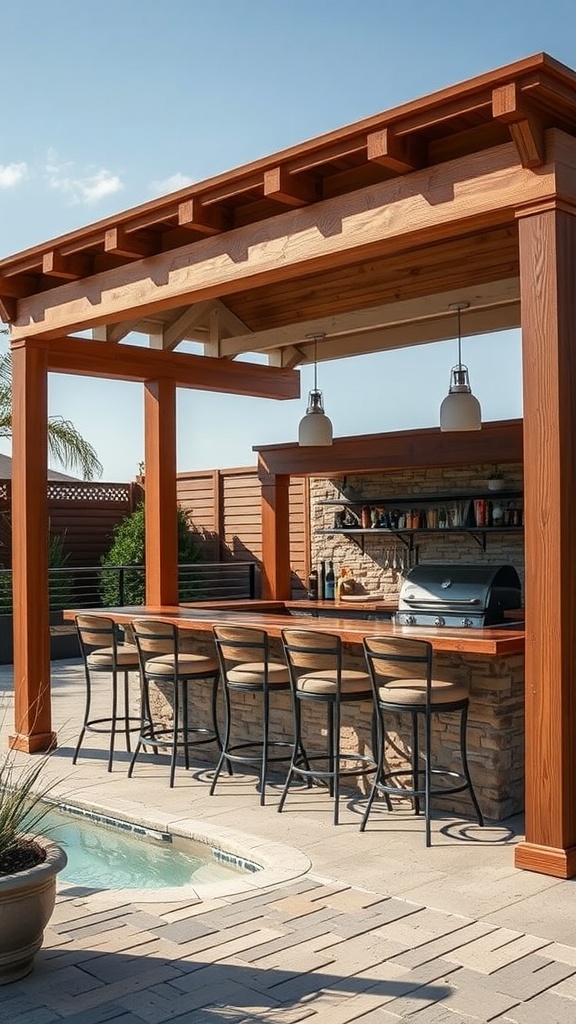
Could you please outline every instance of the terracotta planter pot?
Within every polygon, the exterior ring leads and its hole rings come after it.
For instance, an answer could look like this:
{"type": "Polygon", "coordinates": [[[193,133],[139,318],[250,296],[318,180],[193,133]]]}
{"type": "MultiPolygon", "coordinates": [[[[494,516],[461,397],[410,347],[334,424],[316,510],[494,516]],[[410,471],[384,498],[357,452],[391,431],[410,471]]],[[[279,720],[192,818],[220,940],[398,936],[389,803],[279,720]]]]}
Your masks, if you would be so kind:
{"type": "Polygon", "coordinates": [[[47,850],[46,860],[38,866],[10,875],[0,877],[0,985],[15,981],[25,976],[32,970],[34,956],[42,944],[44,929],[53,912],[56,893],[56,876],[67,864],[67,856],[63,849],[51,840],[36,838],[37,842],[47,850]]]}

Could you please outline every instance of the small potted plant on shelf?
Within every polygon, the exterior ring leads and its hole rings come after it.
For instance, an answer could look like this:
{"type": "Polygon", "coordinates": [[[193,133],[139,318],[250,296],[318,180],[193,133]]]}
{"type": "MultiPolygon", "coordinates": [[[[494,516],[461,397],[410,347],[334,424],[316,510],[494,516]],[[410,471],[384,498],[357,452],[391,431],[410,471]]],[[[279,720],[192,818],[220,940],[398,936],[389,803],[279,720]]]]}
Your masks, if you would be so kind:
{"type": "Polygon", "coordinates": [[[32,970],[34,956],[42,944],[44,930],[54,910],[56,891],[56,876],[67,864],[67,856],[63,849],[48,837],[49,826],[43,827],[43,820],[51,806],[45,799],[54,782],[42,782],[42,776],[46,767],[47,756],[35,757],[32,764],[19,770],[14,753],[0,754],[0,985],[21,979],[32,970]]]}
{"type": "Polygon", "coordinates": [[[506,482],[503,474],[496,464],[489,476],[487,483],[488,489],[491,491],[500,491],[504,489],[506,485],[506,482]]]}

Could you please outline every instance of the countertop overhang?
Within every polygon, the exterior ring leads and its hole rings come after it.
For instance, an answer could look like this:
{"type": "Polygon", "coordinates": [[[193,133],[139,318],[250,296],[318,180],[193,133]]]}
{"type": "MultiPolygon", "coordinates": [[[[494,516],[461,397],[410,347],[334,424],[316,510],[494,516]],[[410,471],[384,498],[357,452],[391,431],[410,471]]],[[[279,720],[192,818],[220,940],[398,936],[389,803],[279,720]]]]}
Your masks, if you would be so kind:
{"type": "MultiPolygon", "coordinates": [[[[123,625],[136,619],[151,618],[172,623],[183,629],[211,632],[214,624],[235,624],[265,629],[271,637],[279,637],[282,630],[289,627],[336,633],[347,643],[361,643],[364,636],[395,636],[430,641],[435,652],[464,654],[469,656],[494,657],[524,653],[525,631],[507,628],[469,629],[399,626],[387,621],[372,621],[346,617],[346,608],[341,606],[342,616],[326,618],[294,614],[304,602],[252,600],[201,602],[192,605],[166,606],[126,606],[109,608],[69,609],[64,611],[64,619],[73,620],[76,614],[88,614],[108,616],[123,625]]],[[[368,607],[373,610],[375,606],[372,602],[368,607]]]]}

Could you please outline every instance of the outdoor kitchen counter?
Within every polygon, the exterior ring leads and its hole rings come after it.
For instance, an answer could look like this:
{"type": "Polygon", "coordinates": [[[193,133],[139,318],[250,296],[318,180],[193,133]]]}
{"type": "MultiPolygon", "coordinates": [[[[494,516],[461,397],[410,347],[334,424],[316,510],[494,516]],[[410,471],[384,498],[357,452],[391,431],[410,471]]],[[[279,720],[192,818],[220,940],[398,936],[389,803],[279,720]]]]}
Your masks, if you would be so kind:
{"type": "MultiPolygon", "coordinates": [[[[322,613],[324,602],[295,601],[231,600],[198,603],[190,606],[146,606],[82,609],[81,613],[108,615],[123,625],[142,617],[161,619],[183,629],[182,646],[214,655],[212,625],[217,624],[240,624],[265,629],[271,638],[271,655],[277,660],[283,657],[279,638],[282,628],[296,627],[339,634],[346,644],[346,659],[351,666],[365,668],[362,638],[369,635],[399,636],[429,640],[434,648],[434,672],[439,678],[463,678],[469,687],[468,756],[479,801],[487,819],[501,820],[522,810],[524,774],[524,631],[508,628],[433,628],[396,626],[391,622],[346,617],[346,608],[327,602],[336,614],[341,610],[341,616],[326,618],[322,613]]],[[[441,715],[435,723],[435,753],[438,763],[459,769],[459,734],[452,715],[441,715]]],[[[371,748],[371,704],[348,705],[345,713],[347,742],[360,751],[371,748]]],[[[291,737],[292,709],[289,694],[275,694],[271,732],[284,739],[291,737]]],[[[260,726],[260,714],[250,693],[237,696],[247,704],[238,717],[243,729],[243,740],[256,739],[260,726]]],[[[472,812],[466,793],[441,800],[442,808],[467,815],[472,812]]],[[[397,723],[388,718],[388,728],[397,736],[396,751],[410,747],[410,737],[404,733],[400,719],[397,723]]],[[[194,688],[192,714],[209,714],[208,696],[204,697],[201,688],[194,688]]],[[[326,727],[323,716],[309,722],[310,735],[305,737],[312,748],[326,727]]],[[[64,612],[66,619],[74,618],[74,610],[64,612]]],[[[202,757],[213,756],[206,746],[202,757]]]]}
{"type": "MultiPolygon", "coordinates": [[[[346,617],[346,610],[343,606],[341,616],[327,619],[296,613],[304,607],[311,612],[315,605],[326,605],[330,602],[235,601],[202,602],[186,606],[133,606],[71,610],[64,611],[64,618],[71,619],[77,614],[94,614],[107,615],[119,623],[127,623],[138,618],[154,618],[173,623],[183,629],[211,632],[214,623],[233,623],[265,629],[271,637],[279,637],[282,629],[299,627],[338,634],[344,642],[361,643],[363,637],[372,635],[400,636],[430,641],[435,652],[454,653],[494,657],[524,653],[524,631],[509,628],[473,628],[469,629],[399,626],[389,621],[375,621],[346,617]]],[[[372,611],[377,605],[371,603],[368,607],[372,611]]]]}

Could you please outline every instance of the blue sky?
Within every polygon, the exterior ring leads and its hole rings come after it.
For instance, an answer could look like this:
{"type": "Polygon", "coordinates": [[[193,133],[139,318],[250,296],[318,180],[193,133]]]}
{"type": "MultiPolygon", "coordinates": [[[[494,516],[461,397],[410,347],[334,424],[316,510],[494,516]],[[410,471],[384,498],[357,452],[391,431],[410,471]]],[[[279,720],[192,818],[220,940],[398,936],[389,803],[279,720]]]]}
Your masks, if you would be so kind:
{"type": "MultiPolygon", "coordinates": [[[[4,92],[0,154],[0,257],[10,254],[162,194],[536,52],[544,51],[576,68],[576,15],[573,0],[394,0],[104,0],[91,4],[78,0],[2,0],[2,64],[4,92]]],[[[336,436],[435,425],[455,357],[455,343],[447,343],[320,365],[319,380],[336,436]]],[[[294,441],[311,381],[308,367],[302,371],[302,400],[278,403],[188,392],[180,392],[178,470],[253,465],[252,445],[294,441]]],[[[71,419],[97,449],[107,480],[132,479],[143,456],[142,394],[140,386],[50,376],[50,410],[71,419]]],[[[486,420],[521,415],[520,345],[517,331],[464,341],[463,356],[486,420]]]]}

